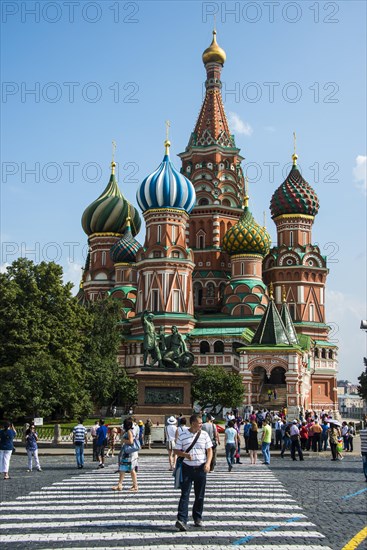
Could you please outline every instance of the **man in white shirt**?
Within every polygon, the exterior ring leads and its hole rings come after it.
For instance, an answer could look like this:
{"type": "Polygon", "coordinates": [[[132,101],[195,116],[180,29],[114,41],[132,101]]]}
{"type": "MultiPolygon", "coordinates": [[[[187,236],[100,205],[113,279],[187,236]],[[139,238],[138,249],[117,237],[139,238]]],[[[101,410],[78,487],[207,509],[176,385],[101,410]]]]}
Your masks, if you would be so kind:
{"type": "Polygon", "coordinates": [[[212,442],[207,432],[201,430],[202,424],[202,420],[200,416],[194,414],[190,418],[190,429],[185,431],[180,434],[176,442],[175,453],[177,457],[183,457],[182,471],[183,479],[176,523],[176,528],[181,531],[187,531],[188,510],[190,494],[193,482],[194,484],[195,499],[192,511],[193,518],[195,526],[201,528],[206,482],[206,476],[210,469],[212,457],[212,442]],[[199,432],[199,435],[195,443],[189,452],[186,451],[194,441],[199,432]]]}

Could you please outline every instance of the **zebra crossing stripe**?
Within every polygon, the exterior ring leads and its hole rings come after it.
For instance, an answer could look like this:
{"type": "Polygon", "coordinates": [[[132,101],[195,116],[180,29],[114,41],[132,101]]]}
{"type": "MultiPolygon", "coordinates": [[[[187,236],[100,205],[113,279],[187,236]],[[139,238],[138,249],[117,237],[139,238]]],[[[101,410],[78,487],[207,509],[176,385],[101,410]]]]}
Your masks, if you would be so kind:
{"type": "Polygon", "coordinates": [[[214,475],[208,476],[205,507],[204,529],[198,530],[191,526],[187,532],[180,532],[174,528],[180,491],[174,490],[171,473],[167,471],[166,457],[143,458],[139,461],[139,493],[113,492],[110,487],[118,481],[113,465],[97,472],[86,472],[2,504],[0,520],[3,527],[1,539],[4,549],[18,543],[29,548],[52,545],[58,544],[69,550],[75,545],[92,550],[113,550],[113,546],[143,550],[153,546],[154,550],[181,549],[209,550],[208,540],[216,541],[215,550],[228,549],[251,542],[251,550],[331,550],[327,546],[314,543],[325,538],[310,521],[284,487],[264,465],[250,470],[238,469],[229,474],[218,467],[214,475]],[[243,499],[244,507],[233,510],[233,500],[237,497],[243,499]]]}

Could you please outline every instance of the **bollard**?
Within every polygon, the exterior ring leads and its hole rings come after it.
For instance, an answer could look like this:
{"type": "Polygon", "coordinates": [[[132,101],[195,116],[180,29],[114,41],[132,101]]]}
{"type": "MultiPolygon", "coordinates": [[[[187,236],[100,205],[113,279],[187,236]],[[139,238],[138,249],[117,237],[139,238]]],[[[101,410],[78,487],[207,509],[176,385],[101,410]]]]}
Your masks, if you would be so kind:
{"type": "Polygon", "coordinates": [[[55,424],[54,429],[54,435],[53,444],[58,445],[61,443],[61,428],[60,424],[55,424]]]}

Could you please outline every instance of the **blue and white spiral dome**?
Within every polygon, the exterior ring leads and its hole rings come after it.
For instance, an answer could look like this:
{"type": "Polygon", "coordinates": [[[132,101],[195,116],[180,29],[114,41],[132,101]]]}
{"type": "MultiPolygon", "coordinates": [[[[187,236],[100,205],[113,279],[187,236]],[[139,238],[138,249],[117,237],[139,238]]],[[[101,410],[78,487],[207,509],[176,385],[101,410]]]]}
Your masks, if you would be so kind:
{"type": "Polygon", "coordinates": [[[196,200],[196,195],[194,187],[190,180],[176,170],[170,160],[169,153],[170,142],[166,140],[165,144],[166,148],[166,152],[162,162],[156,170],[144,179],[137,192],[137,201],[142,211],[144,212],[151,209],[168,208],[175,208],[184,210],[189,214],[193,208],[196,200]]]}

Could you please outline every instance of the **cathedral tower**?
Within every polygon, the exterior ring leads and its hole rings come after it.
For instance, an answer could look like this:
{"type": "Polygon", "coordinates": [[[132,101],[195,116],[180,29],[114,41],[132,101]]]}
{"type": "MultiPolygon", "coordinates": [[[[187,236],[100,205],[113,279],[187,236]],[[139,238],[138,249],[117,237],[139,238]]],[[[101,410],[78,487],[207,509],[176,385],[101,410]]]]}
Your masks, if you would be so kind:
{"type": "MultiPolygon", "coordinates": [[[[169,154],[170,142],[165,140],[165,155],[157,170],[144,179],[137,192],[137,201],[142,210],[146,224],[146,236],[144,246],[137,254],[137,267],[139,274],[136,313],[139,317],[145,310],[153,311],[157,324],[167,329],[176,324],[182,332],[187,332],[194,327],[194,313],[192,288],[193,256],[192,251],[187,247],[186,228],[190,213],[195,203],[195,190],[190,180],[176,170],[170,160],[169,154]]],[[[134,327],[134,334],[142,327],[134,327]]]]}
{"type": "Polygon", "coordinates": [[[115,273],[114,260],[110,254],[111,247],[115,246],[123,234],[128,216],[130,216],[132,233],[134,236],[139,232],[141,224],[140,216],[133,206],[125,198],[119,188],[115,174],[116,163],[112,161],[110,179],[103,193],[85,209],[82,218],[82,226],[84,231],[88,236],[89,251],[83,275],[83,289],[86,300],[94,300],[102,297],[115,286],[115,273]]]}
{"type": "Polygon", "coordinates": [[[310,185],[304,180],[297,166],[297,155],[294,153],[292,167],[288,176],[281,186],[274,193],[271,200],[271,213],[277,229],[277,246],[272,248],[264,260],[264,279],[266,284],[273,283],[275,288],[275,298],[277,304],[281,305],[282,285],[286,288],[286,297],[292,318],[296,325],[302,332],[311,336],[326,337],[329,329],[325,324],[325,284],[328,271],[325,256],[321,255],[319,247],[312,244],[312,227],[319,208],[319,203],[317,195],[310,185]]]}
{"type": "Polygon", "coordinates": [[[227,230],[237,222],[242,213],[243,188],[244,182],[242,170],[240,164],[243,159],[240,155],[233,135],[231,135],[224,108],[221,93],[221,72],[227,56],[216,40],[216,31],[213,31],[213,39],[211,44],[204,52],[202,57],[207,76],[205,84],[206,92],[199,116],[185,151],[179,155],[182,161],[182,173],[192,180],[196,192],[197,202],[190,216],[190,223],[187,229],[189,244],[194,253],[195,269],[193,274],[194,286],[194,301],[196,312],[211,312],[220,311],[224,287],[230,273],[230,266],[228,254],[221,251],[221,243],[227,230]]]}

